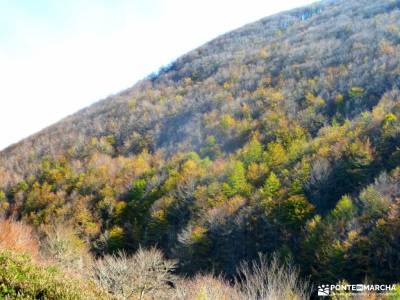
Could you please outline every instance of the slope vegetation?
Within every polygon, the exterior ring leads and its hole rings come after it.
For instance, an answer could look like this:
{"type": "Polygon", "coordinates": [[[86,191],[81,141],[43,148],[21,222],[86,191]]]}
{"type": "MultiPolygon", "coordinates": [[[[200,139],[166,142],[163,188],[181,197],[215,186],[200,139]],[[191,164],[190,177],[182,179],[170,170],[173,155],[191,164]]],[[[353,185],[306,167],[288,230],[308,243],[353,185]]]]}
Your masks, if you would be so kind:
{"type": "Polygon", "coordinates": [[[67,224],[90,246],[93,252],[100,255],[122,249],[134,252],[140,245],[161,247],[169,257],[179,260],[179,272],[213,271],[233,275],[240,260],[253,260],[259,252],[293,258],[305,276],[311,275],[314,282],[336,282],[343,279],[359,283],[367,278],[375,282],[396,282],[400,275],[400,1],[356,1],[326,1],[264,19],[224,35],[187,54],[129,89],[83,110],[0,153],[0,205],[3,214],[25,220],[38,229],[57,223],[67,224]]]}

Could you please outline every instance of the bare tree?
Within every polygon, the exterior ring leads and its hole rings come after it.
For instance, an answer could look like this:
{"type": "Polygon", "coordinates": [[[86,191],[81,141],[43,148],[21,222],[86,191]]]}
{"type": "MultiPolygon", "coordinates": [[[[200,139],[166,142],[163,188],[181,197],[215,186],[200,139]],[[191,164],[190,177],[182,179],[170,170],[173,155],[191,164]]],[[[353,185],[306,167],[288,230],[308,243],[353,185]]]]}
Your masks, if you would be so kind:
{"type": "Polygon", "coordinates": [[[273,255],[272,260],[268,262],[267,257],[260,254],[258,261],[254,261],[251,263],[244,262],[239,266],[238,271],[239,275],[236,281],[236,286],[240,289],[243,294],[245,299],[254,300],[285,300],[289,299],[304,300],[309,299],[310,295],[310,287],[309,282],[300,278],[298,269],[294,267],[289,263],[281,264],[276,255],[273,255]]]}
{"type": "Polygon", "coordinates": [[[180,300],[196,299],[213,300],[240,300],[245,299],[243,295],[221,276],[217,277],[210,275],[197,275],[196,277],[190,280],[183,280],[177,283],[173,299],[180,300]]]}
{"type": "Polygon", "coordinates": [[[95,263],[92,271],[93,277],[100,285],[111,293],[123,299],[133,299],[135,296],[138,299],[143,300],[145,295],[149,295],[157,293],[161,291],[171,289],[170,285],[175,281],[175,277],[172,273],[176,264],[174,261],[164,259],[163,254],[158,250],[154,248],[147,250],[141,248],[132,256],[127,256],[125,252],[119,252],[113,255],[108,255],[101,259],[95,263]]]}

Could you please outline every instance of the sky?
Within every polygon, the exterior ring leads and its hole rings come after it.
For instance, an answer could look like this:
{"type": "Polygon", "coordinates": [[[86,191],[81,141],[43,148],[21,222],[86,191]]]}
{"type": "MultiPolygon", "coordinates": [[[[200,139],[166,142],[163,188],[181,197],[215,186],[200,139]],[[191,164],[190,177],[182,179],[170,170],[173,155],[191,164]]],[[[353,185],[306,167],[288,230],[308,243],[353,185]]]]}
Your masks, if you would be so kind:
{"type": "Polygon", "coordinates": [[[132,86],[136,82],[189,51],[224,33],[269,15],[296,7],[307,5],[316,0],[201,0],[63,0],[0,0],[0,150],[99,100],[132,86]]]}

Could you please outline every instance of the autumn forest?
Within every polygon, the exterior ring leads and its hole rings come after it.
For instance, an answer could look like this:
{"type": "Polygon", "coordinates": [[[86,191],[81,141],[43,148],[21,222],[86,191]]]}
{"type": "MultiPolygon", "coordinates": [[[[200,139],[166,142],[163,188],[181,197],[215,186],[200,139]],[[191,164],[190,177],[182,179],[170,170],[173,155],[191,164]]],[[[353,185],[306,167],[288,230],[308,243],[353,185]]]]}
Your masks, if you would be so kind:
{"type": "MultiPolygon", "coordinates": [[[[272,268],[293,268],[292,273],[313,285],[342,282],[395,284],[400,281],[400,1],[346,0],[326,0],[304,8],[294,10],[263,19],[221,36],[181,57],[127,90],[103,100],[0,152],[0,213],[4,221],[12,219],[15,226],[27,226],[37,242],[38,255],[51,258],[52,263],[66,272],[83,274],[87,264],[93,265],[104,293],[124,299],[172,299],[169,292],[157,293],[165,288],[173,290],[184,277],[195,287],[197,278],[220,286],[231,299],[282,299],[250,293],[239,278],[250,278],[257,270],[242,262],[260,261],[272,268]],[[112,290],[100,275],[108,264],[118,264],[118,259],[137,260],[144,250],[163,262],[170,286],[139,290],[140,298],[130,298],[138,291],[112,290]]],[[[202,296],[192,295],[187,290],[180,299],[224,299],[198,288],[202,296]]],[[[12,298],[19,290],[9,291],[4,274],[0,271],[0,295],[12,298]]],[[[0,253],[0,264],[15,255],[11,248],[0,253]]],[[[307,299],[309,293],[295,290],[292,299],[307,299]]]]}

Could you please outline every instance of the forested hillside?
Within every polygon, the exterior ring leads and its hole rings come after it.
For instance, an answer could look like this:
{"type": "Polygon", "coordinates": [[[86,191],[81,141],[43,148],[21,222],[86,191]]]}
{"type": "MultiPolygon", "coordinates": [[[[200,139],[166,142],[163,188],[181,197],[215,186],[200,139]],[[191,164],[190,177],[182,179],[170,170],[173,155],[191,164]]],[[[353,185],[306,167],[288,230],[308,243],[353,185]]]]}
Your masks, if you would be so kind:
{"type": "Polygon", "coordinates": [[[224,35],[185,55],[127,90],[103,100],[0,152],[0,214],[30,223],[41,237],[58,224],[70,229],[75,243],[87,246],[94,255],[101,256],[122,249],[132,254],[141,247],[158,247],[171,259],[177,260],[177,273],[193,275],[204,271],[233,277],[241,260],[254,260],[259,252],[291,259],[300,269],[301,274],[315,283],[362,282],[367,278],[374,283],[393,283],[400,281],[400,0],[338,0],[326,1],[266,18],[224,35]]]}

